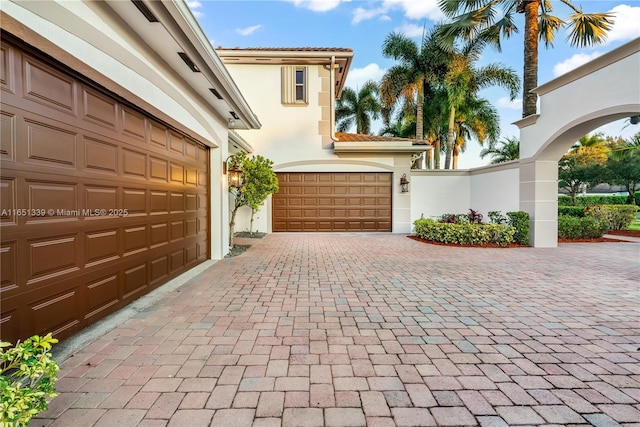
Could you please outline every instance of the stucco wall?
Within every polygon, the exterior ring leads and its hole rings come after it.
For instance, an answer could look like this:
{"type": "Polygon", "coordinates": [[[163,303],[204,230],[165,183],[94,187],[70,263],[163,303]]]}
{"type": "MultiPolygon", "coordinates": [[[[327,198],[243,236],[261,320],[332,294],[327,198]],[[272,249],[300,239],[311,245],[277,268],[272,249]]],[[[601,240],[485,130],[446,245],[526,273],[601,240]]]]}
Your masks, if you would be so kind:
{"type": "Polygon", "coordinates": [[[446,213],[467,213],[470,208],[478,211],[484,215],[487,221],[489,211],[497,210],[504,213],[519,210],[519,162],[512,162],[508,164],[490,166],[469,170],[441,170],[413,171],[411,178],[411,223],[422,216],[426,218],[439,216],[446,213]]]}

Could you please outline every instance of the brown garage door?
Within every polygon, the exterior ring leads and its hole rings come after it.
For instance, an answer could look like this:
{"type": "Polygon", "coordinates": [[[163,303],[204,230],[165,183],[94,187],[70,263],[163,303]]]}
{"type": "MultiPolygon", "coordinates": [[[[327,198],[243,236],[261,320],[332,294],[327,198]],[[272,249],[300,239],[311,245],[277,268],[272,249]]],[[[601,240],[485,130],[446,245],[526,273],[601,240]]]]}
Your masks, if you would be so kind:
{"type": "Polygon", "coordinates": [[[80,76],[75,76],[24,46],[7,42],[2,43],[1,82],[1,195],[1,337],[9,341],[49,332],[63,338],[123,306],[208,258],[208,149],[110,95],[80,76]]]}
{"type": "Polygon", "coordinates": [[[391,173],[278,173],[280,190],[273,198],[273,231],[319,232],[332,231],[391,231],[391,173]]]}

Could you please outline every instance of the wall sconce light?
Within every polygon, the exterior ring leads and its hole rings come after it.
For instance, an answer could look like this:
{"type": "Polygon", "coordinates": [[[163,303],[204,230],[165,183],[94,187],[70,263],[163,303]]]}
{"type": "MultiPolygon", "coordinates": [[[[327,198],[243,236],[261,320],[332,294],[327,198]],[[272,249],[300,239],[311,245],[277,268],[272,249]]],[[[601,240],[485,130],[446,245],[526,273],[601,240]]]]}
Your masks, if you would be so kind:
{"type": "Polygon", "coordinates": [[[401,190],[404,193],[408,192],[408,186],[409,182],[407,179],[406,174],[402,174],[404,175],[400,178],[401,190]]]}
{"type": "Polygon", "coordinates": [[[235,188],[241,188],[243,183],[242,182],[242,170],[235,162],[231,168],[228,167],[229,159],[233,156],[229,156],[223,164],[223,173],[228,175],[228,182],[230,187],[235,188]]]}

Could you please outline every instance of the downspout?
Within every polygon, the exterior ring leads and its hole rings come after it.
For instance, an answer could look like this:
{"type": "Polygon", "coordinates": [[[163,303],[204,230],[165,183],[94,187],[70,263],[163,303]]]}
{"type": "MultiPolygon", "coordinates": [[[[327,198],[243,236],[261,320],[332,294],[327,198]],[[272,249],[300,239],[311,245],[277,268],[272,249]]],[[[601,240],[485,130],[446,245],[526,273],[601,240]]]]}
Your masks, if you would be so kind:
{"type": "Polygon", "coordinates": [[[339,141],[335,134],[335,104],[336,100],[335,95],[335,70],[338,66],[335,61],[335,56],[332,56],[329,70],[330,72],[330,136],[331,140],[335,142],[339,141]]]}

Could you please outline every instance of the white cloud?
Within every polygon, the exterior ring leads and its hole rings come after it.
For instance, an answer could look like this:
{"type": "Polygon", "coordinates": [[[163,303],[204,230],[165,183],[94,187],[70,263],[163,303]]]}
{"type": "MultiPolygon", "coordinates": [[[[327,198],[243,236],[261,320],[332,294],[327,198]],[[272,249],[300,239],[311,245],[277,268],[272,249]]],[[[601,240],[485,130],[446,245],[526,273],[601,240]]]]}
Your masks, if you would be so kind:
{"type": "Polygon", "coordinates": [[[601,53],[596,51],[590,54],[581,53],[573,55],[573,56],[566,60],[557,64],[553,68],[553,73],[555,77],[559,76],[568,72],[592,60],[601,55],[601,53]]]}
{"type": "Polygon", "coordinates": [[[202,11],[198,10],[202,7],[202,3],[200,1],[194,0],[187,0],[187,4],[194,16],[197,18],[204,16],[204,14],[202,11]]]}
{"type": "Polygon", "coordinates": [[[419,25],[411,24],[404,24],[399,27],[395,27],[394,31],[399,32],[404,34],[408,37],[422,37],[424,31],[424,27],[419,25]]]}
{"type": "Polygon", "coordinates": [[[640,21],[640,7],[634,7],[622,4],[613,8],[610,12],[615,14],[614,24],[612,30],[608,33],[607,42],[620,41],[625,41],[640,37],[640,25],[638,24],[640,21]]]}
{"type": "Polygon", "coordinates": [[[341,0],[285,0],[293,3],[297,7],[305,8],[315,12],[325,12],[333,9],[337,7],[341,2],[341,0]]]}
{"type": "Polygon", "coordinates": [[[253,25],[255,26],[251,26],[244,28],[237,28],[236,27],[235,32],[243,36],[247,36],[252,34],[259,29],[262,28],[262,25],[253,25]]]}
{"type": "Polygon", "coordinates": [[[351,68],[349,71],[346,82],[345,81],[345,86],[353,88],[355,90],[362,87],[366,81],[371,80],[379,82],[383,76],[386,72],[386,69],[381,69],[377,63],[371,63],[362,68],[351,68]]]}
{"type": "Polygon", "coordinates": [[[356,24],[362,21],[372,19],[380,15],[380,19],[389,20],[390,18],[386,15],[387,9],[383,8],[366,9],[359,7],[354,10],[353,15],[352,23],[356,24]]]}
{"type": "Polygon", "coordinates": [[[522,99],[520,98],[516,98],[518,99],[511,100],[507,97],[500,97],[496,102],[496,106],[499,108],[513,110],[522,110],[522,99]]]}
{"type": "Polygon", "coordinates": [[[433,21],[440,21],[444,16],[438,7],[437,0],[384,0],[381,7],[370,9],[359,7],[354,10],[354,15],[352,23],[356,24],[362,21],[375,18],[379,16],[386,21],[390,18],[386,15],[389,11],[398,9],[402,10],[406,18],[415,20],[424,19],[429,19],[433,21]]]}
{"type": "Polygon", "coordinates": [[[426,18],[435,21],[441,20],[444,16],[438,6],[437,0],[384,0],[383,5],[392,8],[399,8],[403,10],[405,17],[412,19],[422,19],[426,18]]]}

